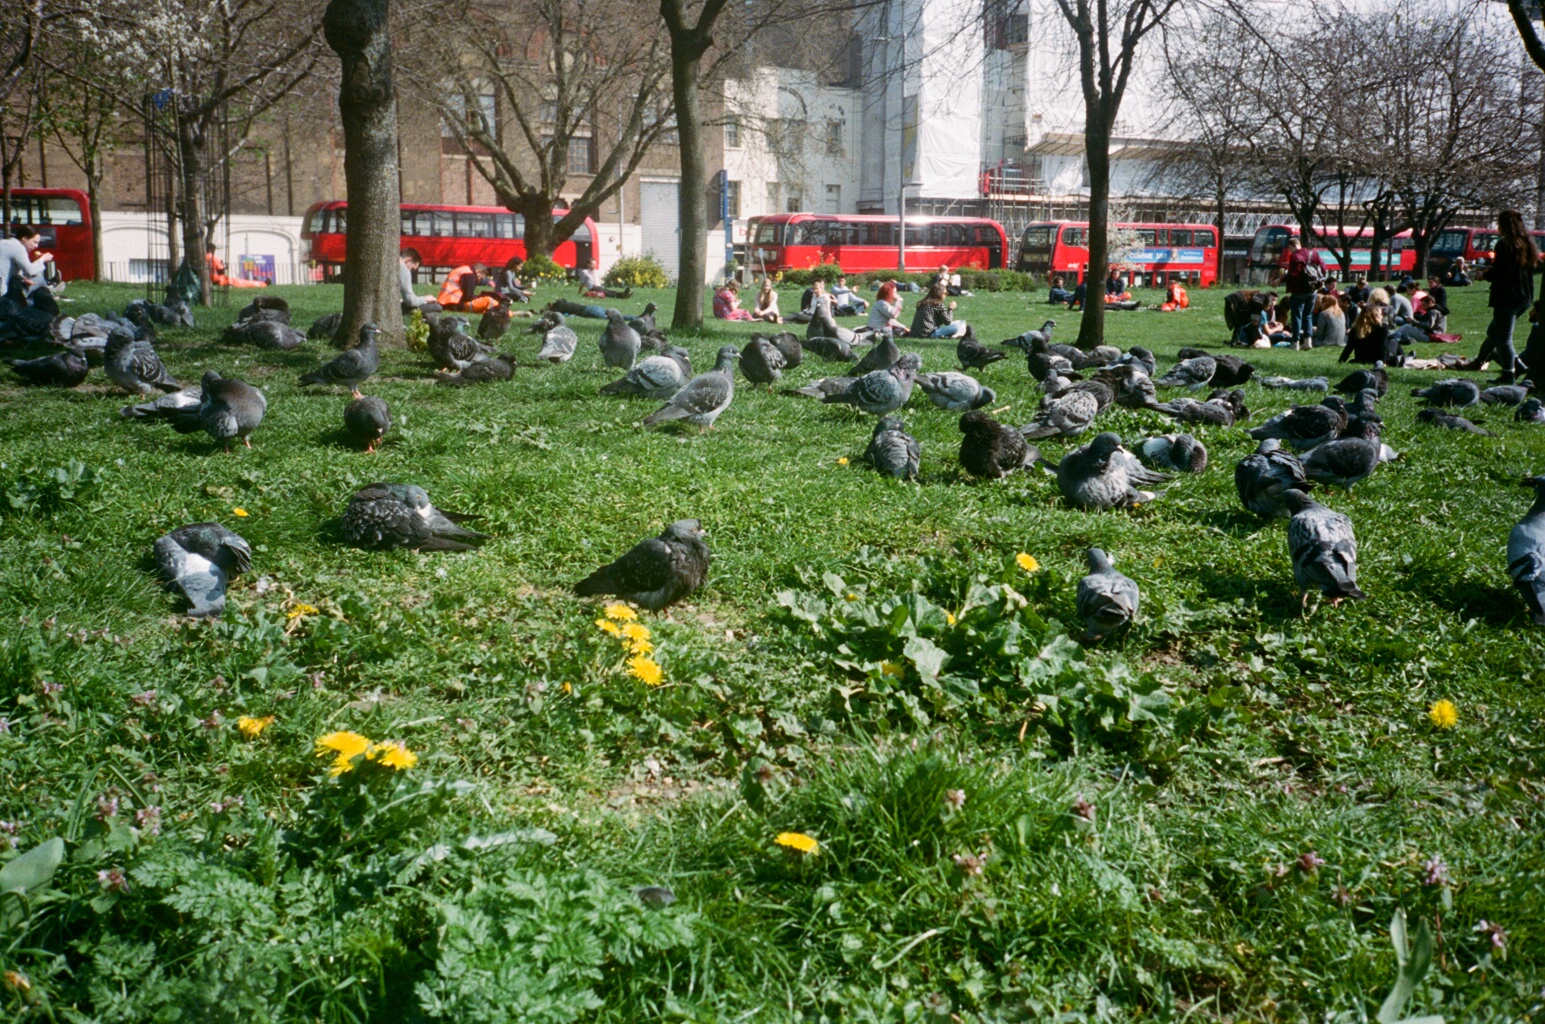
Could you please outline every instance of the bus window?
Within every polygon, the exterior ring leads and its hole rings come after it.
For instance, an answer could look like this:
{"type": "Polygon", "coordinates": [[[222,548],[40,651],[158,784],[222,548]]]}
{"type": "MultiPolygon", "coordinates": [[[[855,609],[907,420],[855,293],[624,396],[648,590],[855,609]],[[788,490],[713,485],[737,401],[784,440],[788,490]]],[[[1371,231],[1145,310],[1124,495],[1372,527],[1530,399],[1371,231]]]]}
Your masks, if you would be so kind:
{"type": "Polygon", "coordinates": [[[495,237],[503,239],[514,239],[515,235],[515,216],[511,213],[495,214],[495,237]]]}
{"type": "Polygon", "coordinates": [[[782,241],[782,224],[763,221],[757,228],[754,240],[755,244],[772,245],[779,245],[782,241]]]}
{"type": "Polygon", "coordinates": [[[454,216],[450,211],[422,211],[419,218],[419,230],[424,231],[423,219],[426,212],[430,217],[430,229],[426,234],[432,237],[450,238],[455,236],[454,216]]]}
{"type": "Polygon", "coordinates": [[[323,208],[311,212],[305,229],[306,233],[313,235],[323,233],[326,216],[326,212],[323,208]]]}
{"type": "Polygon", "coordinates": [[[809,221],[799,224],[795,230],[791,244],[811,246],[820,246],[826,244],[826,224],[821,221],[809,221]]]}
{"type": "Polygon", "coordinates": [[[1078,248],[1085,248],[1087,244],[1087,228],[1069,226],[1062,229],[1061,240],[1063,245],[1078,248]]]}
{"type": "Polygon", "coordinates": [[[591,233],[589,227],[583,223],[574,230],[569,239],[577,244],[589,244],[592,240],[591,233]]]}
{"type": "Polygon", "coordinates": [[[31,222],[36,224],[73,225],[81,224],[83,220],[81,208],[78,202],[67,197],[55,196],[33,196],[35,219],[31,222]]]}
{"type": "Polygon", "coordinates": [[[463,213],[455,214],[456,222],[456,235],[460,237],[481,238],[493,238],[493,218],[491,214],[473,213],[463,213]]]}
{"type": "Polygon", "coordinates": [[[1215,232],[1210,229],[1197,229],[1192,234],[1193,241],[1192,244],[1197,247],[1206,248],[1212,248],[1217,246],[1215,232]]]}
{"type": "Polygon", "coordinates": [[[1022,250],[1028,252],[1041,252],[1050,253],[1052,246],[1053,230],[1052,226],[1033,226],[1026,229],[1023,235],[1021,246],[1022,250]]]}
{"type": "Polygon", "coordinates": [[[968,229],[965,225],[948,225],[948,244],[953,247],[964,247],[971,244],[968,238],[968,229]]]}
{"type": "Polygon", "coordinates": [[[1157,237],[1157,233],[1155,229],[1147,228],[1134,229],[1133,233],[1139,246],[1150,247],[1156,244],[1157,237]]]}
{"type": "Polygon", "coordinates": [[[1472,237],[1472,248],[1479,252],[1493,252],[1497,245],[1500,235],[1494,232],[1476,232],[1472,237]]]}
{"type": "Polygon", "coordinates": [[[1262,265],[1278,263],[1281,254],[1291,233],[1285,226],[1260,229],[1256,234],[1252,246],[1250,259],[1252,264],[1262,265]]]}
{"type": "Polygon", "coordinates": [[[896,245],[895,224],[888,222],[871,222],[862,224],[861,244],[871,246],[881,246],[890,247],[896,245]]]}
{"type": "Polygon", "coordinates": [[[1431,244],[1431,253],[1436,254],[1461,254],[1465,251],[1466,232],[1459,230],[1442,231],[1431,244]]]}
{"type": "Polygon", "coordinates": [[[330,212],[329,223],[328,227],[331,233],[346,234],[346,228],[347,214],[346,207],[337,207],[330,212]]]}
{"type": "Polygon", "coordinates": [[[1191,247],[1193,244],[1193,232],[1183,229],[1169,229],[1168,234],[1168,240],[1167,244],[1172,247],[1191,247]]]}
{"type": "Polygon", "coordinates": [[[415,212],[411,210],[402,210],[400,214],[401,225],[400,228],[400,234],[404,236],[414,236],[418,233],[415,229],[415,212]]]}

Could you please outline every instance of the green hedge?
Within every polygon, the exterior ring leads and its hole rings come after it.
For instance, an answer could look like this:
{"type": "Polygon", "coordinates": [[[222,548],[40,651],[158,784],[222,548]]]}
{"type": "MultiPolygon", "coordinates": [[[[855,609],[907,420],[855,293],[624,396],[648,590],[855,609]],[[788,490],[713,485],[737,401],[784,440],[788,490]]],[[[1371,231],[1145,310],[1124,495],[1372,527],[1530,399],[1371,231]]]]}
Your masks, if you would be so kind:
{"type": "MultiPolygon", "coordinates": [[[[1034,275],[1008,270],[980,271],[965,270],[960,272],[963,288],[973,292],[1034,292],[1041,288],[1041,283],[1034,275]]],[[[926,290],[932,278],[932,273],[913,273],[899,275],[893,271],[874,271],[847,275],[850,287],[867,290],[874,282],[895,281],[900,282],[909,281],[926,290]]],[[[781,278],[782,284],[807,287],[816,279],[833,282],[842,272],[835,264],[822,264],[808,269],[784,271],[781,278]]]]}
{"type": "Polygon", "coordinates": [[[610,267],[603,279],[605,286],[613,288],[663,288],[669,286],[669,276],[661,264],[652,256],[645,255],[620,259],[610,267]]]}
{"type": "Polygon", "coordinates": [[[549,256],[541,253],[528,255],[521,263],[519,273],[522,280],[527,282],[538,281],[556,282],[565,280],[568,276],[568,271],[549,256]]]}

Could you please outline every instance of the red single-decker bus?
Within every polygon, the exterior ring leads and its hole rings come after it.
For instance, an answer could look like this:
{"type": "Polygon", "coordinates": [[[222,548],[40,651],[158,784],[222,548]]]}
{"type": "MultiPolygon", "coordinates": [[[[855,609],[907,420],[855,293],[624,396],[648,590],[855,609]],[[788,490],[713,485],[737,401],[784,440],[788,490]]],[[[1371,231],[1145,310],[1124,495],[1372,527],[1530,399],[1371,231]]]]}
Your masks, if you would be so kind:
{"type": "MultiPolygon", "coordinates": [[[[1109,225],[1111,242],[1109,263],[1122,269],[1130,285],[1164,287],[1172,280],[1181,280],[1206,288],[1216,283],[1219,269],[1219,245],[1215,227],[1203,224],[1117,223],[1109,225]]],[[[1062,274],[1069,285],[1083,279],[1088,265],[1088,222],[1032,222],[1022,234],[1017,270],[1046,277],[1062,274]]],[[[1096,279],[1105,277],[1106,267],[1096,268],[1096,279]]]]}
{"type": "Polygon", "coordinates": [[[19,188],[12,191],[10,214],[10,225],[26,225],[36,228],[40,235],[39,252],[53,253],[53,264],[63,281],[95,279],[96,271],[89,200],[85,192],[72,189],[49,189],[19,188]]]}
{"type": "MultiPolygon", "coordinates": [[[[822,214],[798,212],[751,218],[747,226],[746,265],[758,274],[804,269],[823,263],[834,263],[849,273],[898,270],[898,218],[879,215],[822,214]]],[[[905,254],[906,268],[913,271],[933,270],[942,264],[955,268],[986,270],[1003,268],[1007,244],[1006,233],[998,222],[986,218],[917,216],[906,218],[905,254]]]]}

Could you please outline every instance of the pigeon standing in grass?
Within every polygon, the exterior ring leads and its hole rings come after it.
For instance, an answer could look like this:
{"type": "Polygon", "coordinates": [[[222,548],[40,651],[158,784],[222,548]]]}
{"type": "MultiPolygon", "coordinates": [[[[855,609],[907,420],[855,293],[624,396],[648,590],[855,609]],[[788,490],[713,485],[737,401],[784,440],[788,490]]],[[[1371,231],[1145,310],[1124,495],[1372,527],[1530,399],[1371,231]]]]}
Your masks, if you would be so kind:
{"type": "Polygon", "coordinates": [[[902,354],[892,337],[886,336],[880,338],[856,364],[845,372],[844,376],[861,377],[868,373],[889,368],[899,360],[902,354]]]}
{"type": "Polygon", "coordinates": [[[1536,499],[1521,521],[1511,531],[1507,546],[1508,572],[1523,598],[1534,625],[1545,625],[1545,473],[1525,479],[1522,485],[1534,489],[1536,499]]]}
{"type": "Polygon", "coordinates": [[[1389,385],[1389,377],[1383,363],[1379,361],[1374,363],[1372,368],[1353,371],[1335,385],[1335,390],[1344,394],[1353,395],[1367,388],[1375,389],[1380,398],[1387,392],[1389,385]]]}
{"type": "Polygon", "coordinates": [[[104,352],[104,369],[109,378],[130,394],[144,395],[156,390],[167,393],[181,390],[182,386],[169,375],[150,341],[137,338],[134,331],[126,326],[119,326],[110,333],[104,352]]]}
{"type": "Polygon", "coordinates": [[[1302,457],[1302,467],[1307,478],[1318,483],[1348,488],[1372,475],[1382,463],[1399,459],[1398,455],[1380,441],[1376,424],[1367,424],[1360,436],[1350,436],[1329,441],[1316,447],[1302,457]]]}
{"type": "Polygon", "coordinates": [[[700,522],[695,519],[684,519],[672,523],[657,537],[640,542],[615,561],[598,569],[574,586],[575,593],[580,596],[614,595],[623,600],[657,612],[689,597],[705,583],[711,559],[700,522]]]}
{"type": "Polygon", "coordinates": [[[1256,427],[1247,429],[1250,436],[1258,441],[1273,438],[1284,440],[1299,450],[1307,450],[1339,436],[1348,423],[1345,406],[1338,397],[1332,396],[1321,404],[1292,407],[1256,427]]]}
{"type": "Polygon", "coordinates": [[[996,401],[996,395],[993,389],[983,386],[973,377],[964,373],[953,371],[921,374],[917,377],[917,384],[939,408],[954,412],[963,412],[980,408],[996,401]]]}
{"type": "Polygon", "coordinates": [[[642,339],[638,332],[627,324],[620,311],[613,309],[607,309],[607,323],[597,341],[606,366],[626,370],[632,368],[642,347],[642,339]]]}
{"type": "Polygon", "coordinates": [[[1521,404],[1515,412],[1514,419],[1520,422],[1545,423],[1545,405],[1540,399],[1531,397],[1521,404]]]}
{"type": "Polygon", "coordinates": [[[391,421],[388,405],[384,400],[376,396],[364,396],[356,389],[352,394],[352,400],[345,408],[344,417],[346,430],[354,441],[363,446],[366,453],[374,453],[380,441],[389,428],[391,421]]]}
{"type": "Polygon", "coordinates": [[[1152,486],[1170,481],[1170,475],[1146,470],[1123,446],[1118,434],[1106,432],[1096,436],[1090,443],[1065,455],[1057,467],[1058,484],[1065,498],[1078,508],[1099,509],[1131,506],[1157,500],[1165,492],[1144,490],[1140,486],[1152,486]]]}
{"type": "Polygon", "coordinates": [[[1180,361],[1163,376],[1156,379],[1155,384],[1162,387],[1186,387],[1196,390],[1210,383],[1217,369],[1217,362],[1212,356],[1198,356],[1180,361]]]}
{"type": "Polygon", "coordinates": [[[459,372],[453,374],[441,372],[438,376],[437,384],[449,386],[466,386],[483,383],[506,381],[512,379],[515,368],[515,357],[508,353],[501,353],[490,358],[471,363],[459,372]]]}
{"type": "Polygon", "coordinates": [[[1185,473],[1200,473],[1205,471],[1208,463],[1208,454],[1204,444],[1189,434],[1167,434],[1145,439],[1136,445],[1136,453],[1144,464],[1159,471],[1185,473]]]}
{"type": "Polygon", "coordinates": [[[577,334],[566,324],[564,314],[556,312],[551,312],[545,315],[549,324],[543,329],[543,343],[537,356],[538,360],[545,360],[556,365],[566,362],[574,356],[578,342],[577,334]]]}
{"type": "Polygon", "coordinates": [[[998,422],[981,409],[964,413],[959,422],[959,428],[963,435],[960,451],[960,461],[963,468],[973,476],[986,479],[999,479],[1035,463],[1041,457],[1037,446],[1027,444],[1022,433],[1013,427],[998,422]]]}
{"type": "Polygon", "coordinates": [[[692,376],[689,354],[682,348],[671,345],[660,355],[651,356],[639,361],[625,376],[600,388],[600,394],[633,394],[662,401],[676,394],[692,376]]]}
{"type": "Polygon", "coordinates": [[[1432,426],[1485,436],[1496,436],[1464,417],[1446,412],[1439,408],[1421,408],[1417,414],[1418,420],[1432,426]]]}
{"type": "Polygon", "coordinates": [[[800,342],[797,336],[791,332],[782,332],[767,339],[783,355],[785,362],[785,369],[793,369],[799,366],[803,359],[804,347],[800,342]]]}
{"type": "Polygon", "coordinates": [[[739,365],[742,373],[748,381],[754,385],[766,384],[770,387],[780,379],[785,362],[782,352],[763,336],[753,336],[741,351],[739,365]]]}
{"type": "Polygon", "coordinates": [[[1303,466],[1297,456],[1283,448],[1279,439],[1271,438],[1260,442],[1256,452],[1247,456],[1236,465],[1235,483],[1241,502],[1247,510],[1269,520],[1288,517],[1292,514],[1285,499],[1288,491],[1309,491],[1312,487],[1308,480],[1303,466]]]}
{"type": "Polygon", "coordinates": [[[300,378],[301,385],[338,385],[353,389],[376,372],[381,361],[377,345],[379,329],[376,325],[367,323],[360,328],[359,342],[356,347],[346,350],[324,365],[300,378]]]}
{"type": "Polygon", "coordinates": [[[414,484],[376,483],[362,488],[351,497],[342,517],[342,533],[348,544],[365,549],[393,550],[402,548],[424,551],[465,551],[488,539],[487,535],[462,527],[459,523],[476,520],[481,517],[443,511],[435,507],[424,490],[414,484]]]}
{"type": "Polygon", "coordinates": [[[904,406],[910,397],[922,359],[915,353],[907,352],[890,368],[872,372],[858,378],[850,388],[843,392],[826,396],[822,402],[834,404],[851,404],[866,413],[883,416],[904,406]]]}
{"type": "Polygon", "coordinates": [[[1077,436],[1091,427],[1100,409],[1099,398],[1090,392],[1071,388],[1054,396],[1049,395],[1044,397],[1035,419],[1021,429],[1023,436],[1028,439],[1077,436]]]}
{"type": "Polygon", "coordinates": [[[85,380],[89,371],[89,364],[85,353],[79,348],[72,345],[57,353],[29,360],[9,359],[5,361],[24,384],[51,387],[74,388],[85,380]]]}
{"type": "Polygon", "coordinates": [[[1318,503],[1308,494],[1299,490],[1290,490],[1284,496],[1287,509],[1292,513],[1287,532],[1288,545],[1296,582],[1303,591],[1303,602],[1306,606],[1310,589],[1317,588],[1337,606],[1345,598],[1362,599],[1367,595],[1357,586],[1357,547],[1351,519],[1318,503]]]}
{"type": "Polygon", "coordinates": [[[490,358],[496,351],[467,333],[467,322],[460,317],[439,316],[430,325],[427,346],[433,365],[437,370],[450,372],[461,371],[475,362],[490,358]]]}
{"type": "Polygon", "coordinates": [[[715,421],[730,405],[734,396],[734,372],[739,353],[733,346],[727,345],[720,348],[713,369],[690,380],[658,410],[643,421],[645,426],[678,420],[706,429],[711,429],[715,421]]]}
{"type": "Polygon", "coordinates": [[[879,419],[863,458],[881,475],[906,480],[915,480],[920,466],[920,443],[905,431],[904,422],[897,416],[886,416],[879,419]]]}
{"type": "Polygon", "coordinates": [[[308,338],[334,340],[342,324],[342,313],[331,313],[315,319],[306,333],[308,338]]]}
{"type": "MultiPolygon", "coordinates": [[[[1053,330],[1056,326],[1056,321],[1052,319],[1046,319],[1039,330],[1027,330],[1015,338],[1006,340],[1003,345],[1019,348],[1029,353],[1031,345],[1038,342],[1043,346],[1049,346],[1052,341],[1053,330]]],[[[1047,350],[1043,347],[1043,351],[1047,350]]]]}
{"type": "Polygon", "coordinates": [[[1411,393],[1415,397],[1425,398],[1429,406],[1464,407],[1476,404],[1481,400],[1481,389],[1472,381],[1461,379],[1445,379],[1425,388],[1414,388],[1411,393]]]}
{"type": "Polygon", "coordinates": [[[1215,370],[1209,383],[1215,387],[1226,388],[1236,387],[1245,383],[1254,375],[1255,367],[1236,356],[1224,354],[1211,357],[1215,363],[1215,370]]]}
{"type": "Polygon", "coordinates": [[[1101,548],[1089,548],[1086,555],[1090,573],[1079,580],[1076,592],[1076,606],[1087,627],[1083,638],[1087,641],[1103,639],[1131,624],[1137,613],[1140,601],[1140,593],[1136,582],[1114,569],[1112,560],[1101,548]]]}
{"type": "Polygon", "coordinates": [[[266,411],[266,398],[260,390],[240,380],[223,378],[217,371],[209,370],[202,376],[199,403],[192,407],[179,403],[150,403],[149,416],[168,420],[179,434],[190,434],[202,429],[228,453],[233,441],[240,440],[250,449],[250,436],[261,423],[266,411]]]}
{"type": "Polygon", "coordinates": [[[168,585],[177,587],[189,601],[188,614],[193,617],[218,617],[224,609],[226,587],[229,579],[251,568],[251,548],[245,539],[218,523],[208,522],[182,526],[157,539],[153,546],[158,570],[168,585]]]}
{"type": "Polygon", "coordinates": [[[968,327],[967,332],[957,342],[956,354],[962,370],[984,368],[992,363],[1005,359],[1008,355],[1003,351],[989,348],[981,343],[975,336],[973,331],[968,327]]]}

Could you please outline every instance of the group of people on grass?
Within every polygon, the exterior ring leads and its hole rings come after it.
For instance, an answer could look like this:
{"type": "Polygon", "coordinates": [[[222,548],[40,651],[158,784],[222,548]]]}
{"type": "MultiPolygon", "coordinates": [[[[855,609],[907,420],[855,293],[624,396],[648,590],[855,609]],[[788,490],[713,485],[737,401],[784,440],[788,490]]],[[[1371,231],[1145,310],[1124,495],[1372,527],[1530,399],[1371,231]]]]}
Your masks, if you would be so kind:
{"type": "MultiPolygon", "coordinates": [[[[1134,310],[1140,307],[1130,292],[1129,282],[1123,278],[1121,266],[1111,265],[1105,279],[1103,292],[1095,297],[1109,309],[1134,310]]],[[[1074,310],[1082,310],[1087,300],[1088,290],[1085,282],[1078,282],[1073,289],[1067,289],[1064,275],[1056,274],[1050,278],[1047,303],[1063,305],[1074,310]]],[[[1166,285],[1166,301],[1155,308],[1166,312],[1189,308],[1189,296],[1183,280],[1175,277],[1166,285]]]]}
{"type": "MultiPolygon", "coordinates": [[[[916,336],[938,338],[958,337],[966,333],[968,324],[953,317],[958,304],[949,296],[971,297],[972,293],[963,287],[961,277],[947,265],[941,265],[931,278],[925,294],[919,302],[910,325],[901,321],[903,302],[899,295],[903,287],[919,290],[912,282],[876,281],[877,292],[872,306],[849,287],[845,275],[838,275],[829,288],[824,279],[816,279],[803,293],[800,311],[787,318],[788,322],[807,323],[816,316],[838,317],[867,315],[867,324],[871,329],[894,336],[916,336]]],[[[772,279],[764,277],[760,283],[754,309],[746,310],[739,305],[739,282],[731,278],[714,292],[713,311],[716,320],[786,322],[779,309],[777,295],[772,279]]]]}
{"type": "MultiPolygon", "coordinates": [[[[403,248],[399,255],[399,288],[403,313],[442,311],[483,313],[515,303],[529,303],[535,290],[535,282],[522,279],[520,275],[524,260],[514,256],[492,277],[483,263],[473,263],[457,266],[447,273],[436,296],[432,298],[415,293],[413,275],[424,265],[421,255],[414,248],[403,248]]],[[[604,285],[594,258],[577,270],[578,285],[583,298],[628,298],[632,288],[612,289],[604,285]]],[[[568,304],[582,311],[574,314],[603,319],[607,316],[604,307],[586,303],[568,304]]]]}

